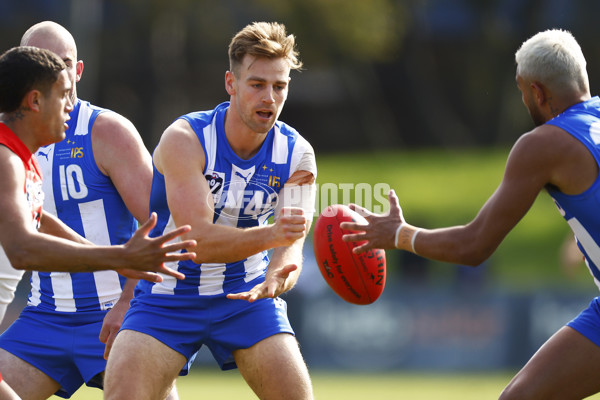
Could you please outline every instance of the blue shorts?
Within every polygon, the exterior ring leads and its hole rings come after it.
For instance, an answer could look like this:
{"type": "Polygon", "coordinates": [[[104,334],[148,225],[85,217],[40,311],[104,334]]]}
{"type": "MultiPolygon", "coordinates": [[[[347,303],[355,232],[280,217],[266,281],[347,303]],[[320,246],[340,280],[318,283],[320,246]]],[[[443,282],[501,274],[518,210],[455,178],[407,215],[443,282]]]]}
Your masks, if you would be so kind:
{"type": "Polygon", "coordinates": [[[105,346],[98,338],[104,317],[108,311],[95,311],[79,313],[44,311],[28,306],[22,311],[19,317],[0,337],[0,347],[37,368],[60,384],[62,388],[55,394],[61,397],[68,398],[84,383],[92,387],[103,388],[101,374],[104,370],[107,362],[103,359],[105,346]]]}
{"type": "Polygon", "coordinates": [[[600,297],[596,297],[591,301],[589,306],[584,310],[575,318],[566,325],[574,329],[600,347],[600,297]]]}
{"type": "Polygon", "coordinates": [[[262,340],[279,333],[295,334],[287,317],[287,306],[284,300],[266,298],[250,303],[244,300],[231,300],[222,295],[211,296],[187,295],[173,295],[142,293],[138,291],[132,302],[123,322],[121,330],[129,329],[150,335],[181,354],[188,360],[179,375],[187,375],[197,353],[203,344],[207,346],[222,370],[237,368],[232,354],[234,350],[248,348],[262,340]]]}

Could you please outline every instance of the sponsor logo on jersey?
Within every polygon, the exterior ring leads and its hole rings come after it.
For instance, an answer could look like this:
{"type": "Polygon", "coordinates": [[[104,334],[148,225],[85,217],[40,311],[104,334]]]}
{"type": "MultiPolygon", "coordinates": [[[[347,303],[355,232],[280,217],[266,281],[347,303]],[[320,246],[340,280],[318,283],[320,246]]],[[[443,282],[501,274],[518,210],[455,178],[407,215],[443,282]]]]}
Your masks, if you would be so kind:
{"type": "Polygon", "coordinates": [[[83,147],[74,147],[71,149],[70,158],[83,158],[84,156],[83,147]]]}

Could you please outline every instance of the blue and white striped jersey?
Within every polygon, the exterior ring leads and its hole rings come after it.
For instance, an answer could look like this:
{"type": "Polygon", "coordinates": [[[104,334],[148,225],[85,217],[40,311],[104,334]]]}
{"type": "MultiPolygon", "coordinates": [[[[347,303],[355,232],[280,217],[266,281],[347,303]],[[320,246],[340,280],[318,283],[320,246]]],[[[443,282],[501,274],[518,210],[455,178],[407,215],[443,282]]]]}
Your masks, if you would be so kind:
{"type": "MultiPolygon", "coordinates": [[[[211,111],[195,112],[180,117],[188,122],[195,132],[204,150],[206,162],[204,173],[212,193],[215,212],[213,222],[217,224],[243,228],[266,225],[276,206],[279,192],[288,179],[296,170],[304,154],[308,151],[313,152],[310,144],[291,127],[282,122],[278,121],[268,134],[258,153],[248,160],[240,159],[230,147],[224,132],[224,119],[229,103],[224,102],[211,111]]],[[[163,276],[163,282],[155,284],[141,280],[137,288],[148,292],[164,294],[184,294],[215,295],[243,291],[254,285],[248,282],[264,276],[269,260],[268,255],[265,251],[234,263],[211,263],[197,264],[190,260],[167,265],[187,275],[185,280],[177,280],[169,276],[163,276]]],[[[151,194],[150,209],[158,214],[158,223],[151,235],[157,236],[175,228],[167,203],[164,177],[155,167],[151,194]]]]}
{"type": "MultiPolygon", "coordinates": [[[[570,226],[585,257],[586,264],[594,278],[596,284],[600,289],[600,175],[589,189],[578,195],[567,195],[549,187],[548,192],[555,202],[561,214],[570,226]]],[[[600,97],[594,97],[587,101],[574,105],[547,123],[561,128],[583,143],[595,158],[596,162],[600,165],[600,97]]]]}
{"type": "MultiPolygon", "coordinates": [[[[78,233],[97,245],[112,245],[125,243],[132,235],[137,227],[137,222],[128,210],[109,177],[103,174],[97,166],[92,149],[91,132],[94,121],[100,113],[107,111],[79,99],[70,115],[69,128],[66,132],[66,138],[61,142],[40,148],[36,154],[43,173],[44,211],[53,214],[78,233]]],[[[28,305],[47,310],[66,312],[101,310],[111,308],[120,296],[125,279],[114,271],[101,271],[90,273],[39,272],[33,271],[31,279],[31,290],[28,300],[28,305]]]]}

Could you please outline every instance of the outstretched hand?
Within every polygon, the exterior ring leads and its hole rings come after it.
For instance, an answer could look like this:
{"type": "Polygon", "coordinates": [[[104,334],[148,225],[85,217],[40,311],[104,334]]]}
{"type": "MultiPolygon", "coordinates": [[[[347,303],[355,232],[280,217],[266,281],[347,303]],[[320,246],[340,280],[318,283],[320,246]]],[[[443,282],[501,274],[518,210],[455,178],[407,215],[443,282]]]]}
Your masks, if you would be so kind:
{"type": "Polygon", "coordinates": [[[353,222],[343,222],[339,225],[343,230],[354,231],[343,235],[343,241],[348,242],[355,242],[366,241],[366,242],[354,248],[353,252],[358,254],[371,249],[388,249],[396,247],[395,240],[396,230],[404,221],[402,210],[394,190],[390,190],[388,196],[390,208],[386,214],[375,214],[364,208],[355,204],[350,204],[349,207],[367,219],[368,224],[353,222]]]}
{"type": "Polygon", "coordinates": [[[196,255],[194,252],[180,252],[180,250],[196,246],[196,240],[188,240],[172,243],[167,243],[192,229],[189,225],[182,226],[172,231],[158,237],[152,238],[148,236],[150,232],[155,226],[157,221],[157,214],[153,212],[149,219],[141,226],[137,230],[129,241],[123,246],[126,251],[126,255],[123,259],[125,266],[117,271],[122,275],[132,279],[142,279],[154,282],[162,282],[162,277],[156,273],[162,273],[180,279],[184,279],[185,275],[165,266],[164,263],[169,262],[195,259],[196,255]]]}
{"type": "Polygon", "coordinates": [[[250,291],[238,293],[232,293],[227,295],[227,298],[232,299],[245,300],[252,302],[262,298],[275,298],[282,294],[286,289],[286,281],[292,272],[298,269],[298,266],[294,264],[289,264],[270,273],[270,270],[265,277],[265,281],[253,287],[250,291]]]}

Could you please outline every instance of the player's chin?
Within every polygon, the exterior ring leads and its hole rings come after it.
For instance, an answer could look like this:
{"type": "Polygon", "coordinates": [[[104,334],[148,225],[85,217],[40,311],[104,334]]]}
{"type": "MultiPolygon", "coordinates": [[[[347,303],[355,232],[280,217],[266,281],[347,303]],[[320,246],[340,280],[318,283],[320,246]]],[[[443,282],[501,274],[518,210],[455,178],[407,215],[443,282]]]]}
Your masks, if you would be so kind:
{"type": "Polygon", "coordinates": [[[257,123],[255,128],[254,131],[258,133],[268,133],[273,127],[276,121],[275,114],[270,114],[268,118],[267,116],[266,118],[264,114],[257,113],[257,123]]]}

